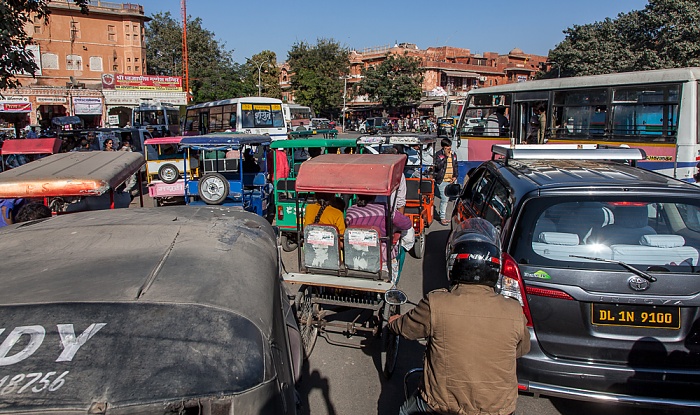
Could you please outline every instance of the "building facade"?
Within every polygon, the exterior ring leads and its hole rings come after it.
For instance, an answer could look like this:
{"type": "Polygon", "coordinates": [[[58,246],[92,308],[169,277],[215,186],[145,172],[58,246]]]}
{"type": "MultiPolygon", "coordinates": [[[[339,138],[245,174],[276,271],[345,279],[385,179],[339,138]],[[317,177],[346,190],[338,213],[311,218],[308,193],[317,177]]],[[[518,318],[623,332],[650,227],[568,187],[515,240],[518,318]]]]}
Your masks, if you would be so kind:
{"type": "MultiPolygon", "coordinates": [[[[353,49],[350,54],[350,76],[348,82],[353,85],[361,80],[362,70],[385,61],[387,55],[406,55],[420,59],[424,70],[424,78],[422,86],[422,99],[413,107],[404,109],[423,115],[438,116],[447,115],[448,103],[458,101],[464,98],[471,89],[531,80],[547,60],[546,56],[527,54],[517,47],[506,54],[487,52],[480,54],[472,53],[469,49],[446,46],[438,47],[430,47],[424,50],[419,49],[415,44],[402,43],[389,46],[370,48],[359,51],[353,49]]],[[[349,110],[361,111],[371,111],[377,107],[379,103],[369,101],[366,97],[358,96],[347,102],[349,110]]]]}
{"type": "MultiPolygon", "coordinates": [[[[540,68],[547,60],[546,56],[528,54],[517,48],[506,54],[487,52],[480,54],[473,53],[468,49],[447,46],[433,47],[421,50],[414,44],[402,43],[391,46],[376,47],[350,51],[350,66],[347,81],[347,91],[355,91],[355,86],[362,78],[362,70],[382,63],[389,54],[411,56],[421,60],[424,71],[424,78],[422,86],[422,99],[404,110],[423,115],[440,116],[446,114],[448,103],[462,100],[471,89],[531,80],[540,68]]],[[[348,111],[364,115],[387,115],[379,103],[370,101],[367,96],[355,96],[346,93],[347,97],[346,104],[348,111]]],[[[280,83],[283,93],[283,98],[288,102],[294,102],[294,92],[291,88],[290,79],[292,75],[286,63],[280,65],[280,83]]]]}
{"type": "Polygon", "coordinates": [[[179,105],[187,105],[181,81],[170,79],[159,82],[160,77],[146,77],[145,23],[150,20],[145,14],[142,6],[137,4],[94,1],[89,2],[89,15],[82,14],[72,0],[53,0],[48,3],[51,13],[48,22],[37,18],[25,27],[25,31],[33,37],[35,44],[30,47],[39,68],[35,76],[17,76],[23,87],[9,91],[2,91],[5,100],[0,102],[0,122],[20,128],[30,124],[48,128],[55,117],[66,116],[77,116],[85,127],[108,126],[109,115],[118,115],[120,127],[129,122],[131,110],[142,102],[163,101],[179,105]],[[113,80],[126,78],[130,80],[119,83],[113,80]]]}

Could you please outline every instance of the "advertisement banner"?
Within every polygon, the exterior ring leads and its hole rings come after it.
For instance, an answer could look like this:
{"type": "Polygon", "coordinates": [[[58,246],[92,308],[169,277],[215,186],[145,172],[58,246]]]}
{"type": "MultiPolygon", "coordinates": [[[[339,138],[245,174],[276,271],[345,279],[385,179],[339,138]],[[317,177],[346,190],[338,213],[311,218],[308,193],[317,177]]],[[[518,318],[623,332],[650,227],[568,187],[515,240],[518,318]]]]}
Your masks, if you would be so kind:
{"type": "Polygon", "coordinates": [[[73,97],[74,115],[101,115],[102,111],[103,103],[102,98],[94,97],[73,97]]]}
{"type": "Polygon", "coordinates": [[[172,91],[182,91],[182,78],[177,76],[140,75],[112,74],[103,74],[102,79],[103,89],[132,90],[149,90],[172,91]]]}
{"type": "Polygon", "coordinates": [[[28,102],[18,101],[0,101],[0,112],[11,113],[30,113],[32,110],[32,104],[28,102]]]}

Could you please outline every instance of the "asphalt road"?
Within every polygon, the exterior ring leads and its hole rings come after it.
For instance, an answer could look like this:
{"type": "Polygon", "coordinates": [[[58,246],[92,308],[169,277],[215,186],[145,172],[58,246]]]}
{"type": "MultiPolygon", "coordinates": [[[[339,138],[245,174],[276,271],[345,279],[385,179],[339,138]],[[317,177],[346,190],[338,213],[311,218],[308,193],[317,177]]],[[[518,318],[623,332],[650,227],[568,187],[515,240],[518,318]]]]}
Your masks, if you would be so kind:
{"type": "MultiPolygon", "coordinates": [[[[401,340],[398,360],[394,376],[389,380],[384,379],[380,371],[378,342],[359,336],[348,339],[341,335],[333,335],[331,341],[351,342],[355,346],[364,345],[363,349],[330,344],[323,336],[319,336],[310,358],[305,362],[302,381],[299,389],[304,407],[301,414],[323,415],[346,414],[397,414],[404,397],[404,375],[412,368],[422,366],[424,346],[418,342],[401,340]]],[[[416,302],[426,293],[434,289],[446,286],[444,248],[449,230],[435,221],[431,227],[427,237],[426,254],[422,260],[407,256],[399,287],[408,294],[411,301],[416,302]]],[[[515,415],[552,415],[556,414],[571,415],[595,414],[640,415],[662,414],[688,415],[692,412],[647,410],[609,405],[598,405],[560,399],[536,398],[531,395],[520,394],[515,415]]],[[[283,262],[288,271],[297,270],[297,257],[296,252],[283,254],[283,262]]],[[[412,305],[405,305],[401,312],[409,309],[412,305]]],[[[289,290],[293,291],[294,287],[290,285],[289,290]]]]}

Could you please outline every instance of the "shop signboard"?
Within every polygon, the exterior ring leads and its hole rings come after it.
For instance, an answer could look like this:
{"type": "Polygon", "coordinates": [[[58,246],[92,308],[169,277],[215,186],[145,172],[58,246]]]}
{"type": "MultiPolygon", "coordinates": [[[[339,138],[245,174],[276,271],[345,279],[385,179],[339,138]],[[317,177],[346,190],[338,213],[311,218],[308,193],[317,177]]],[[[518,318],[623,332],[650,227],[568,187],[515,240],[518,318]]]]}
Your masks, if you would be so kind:
{"type": "Polygon", "coordinates": [[[39,104],[65,104],[67,101],[65,97],[55,96],[37,96],[35,101],[39,104]]]}
{"type": "Polygon", "coordinates": [[[148,90],[171,91],[182,91],[182,78],[175,76],[141,75],[113,74],[102,74],[102,81],[103,89],[130,90],[148,90]]]}
{"type": "Polygon", "coordinates": [[[30,113],[32,110],[32,105],[30,102],[20,101],[5,100],[0,102],[0,112],[11,113],[30,113]]]}
{"type": "Polygon", "coordinates": [[[103,105],[102,98],[96,97],[73,97],[74,115],[101,115],[103,105]]]}

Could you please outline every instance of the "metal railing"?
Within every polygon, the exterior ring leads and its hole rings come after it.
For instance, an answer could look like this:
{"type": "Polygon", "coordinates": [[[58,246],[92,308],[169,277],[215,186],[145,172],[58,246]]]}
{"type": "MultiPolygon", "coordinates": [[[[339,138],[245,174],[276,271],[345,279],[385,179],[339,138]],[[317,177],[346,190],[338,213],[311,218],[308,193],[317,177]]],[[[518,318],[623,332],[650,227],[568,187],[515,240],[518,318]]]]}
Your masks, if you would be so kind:
{"type": "MultiPolygon", "coordinates": [[[[131,10],[143,13],[143,6],[133,3],[125,3],[109,2],[98,0],[88,0],[88,7],[97,7],[115,10],[131,10]]],[[[58,3],[74,4],[74,0],[53,0],[53,2],[58,3]]]]}

